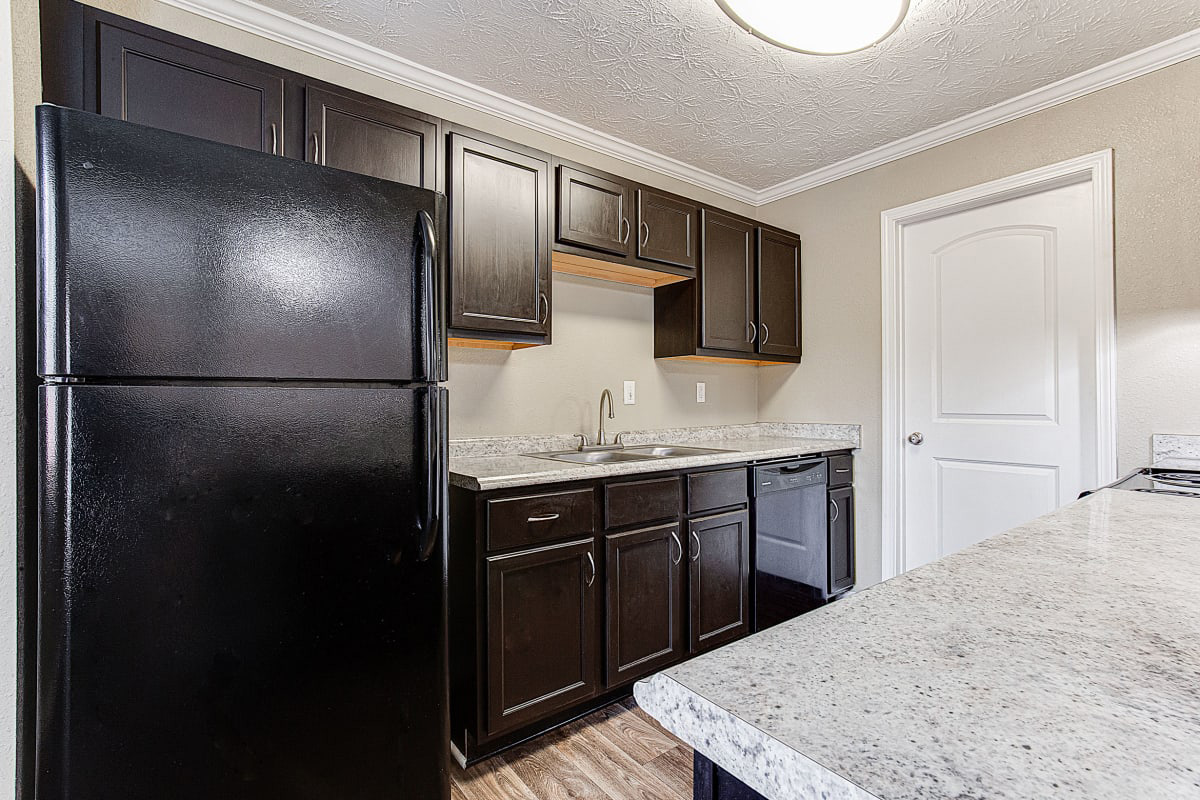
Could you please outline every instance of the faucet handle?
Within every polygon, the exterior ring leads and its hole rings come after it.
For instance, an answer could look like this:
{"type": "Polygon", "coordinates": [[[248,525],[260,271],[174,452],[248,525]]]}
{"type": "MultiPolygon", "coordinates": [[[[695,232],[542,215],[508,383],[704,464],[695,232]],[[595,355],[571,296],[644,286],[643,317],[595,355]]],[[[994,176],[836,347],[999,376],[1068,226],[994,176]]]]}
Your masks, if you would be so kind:
{"type": "Polygon", "coordinates": [[[585,447],[590,446],[591,442],[587,434],[583,433],[577,433],[573,435],[580,440],[579,445],[577,449],[582,449],[585,447]]]}
{"type": "Polygon", "coordinates": [[[614,444],[619,446],[624,447],[623,437],[626,435],[627,431],[620,431],[614,438],[614,444]]]}

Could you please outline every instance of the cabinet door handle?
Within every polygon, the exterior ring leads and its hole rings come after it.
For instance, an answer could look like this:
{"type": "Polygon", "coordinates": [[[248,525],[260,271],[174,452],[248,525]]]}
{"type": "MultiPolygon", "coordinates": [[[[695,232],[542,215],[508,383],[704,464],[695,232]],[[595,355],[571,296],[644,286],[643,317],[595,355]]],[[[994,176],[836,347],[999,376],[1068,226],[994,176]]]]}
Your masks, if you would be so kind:
{"type": "Polygon", "coordinates": [[[747,323],[748,327],[748,342],[752,343],[756,340],[757,336],[757,329],[754,323],[752,321],[747,323]]]}
{"type": "Polygon", "coordinates": [[[549,308],[549,303],[548,298],[545,292],[539,292],[539,306],[538,324],[545,324],[548,319],[550,309],[549,308]],[[545,313],[544,317],[540,312],[544,304],[545,313]]]}
{"type": "Polygon", "coordinates": [[[270,125],[271,137],[271,151],[272,155],[278,155],[278,129],[276,123],[272,122],[270,125]]]}
{"type": "Polygon", "coordinates": [[[695,530],[689,530],[690,536],[695,542],[696,546],[694,555],[690,555],[690,560],[694,562],[698,561],[701,551],[701,542],[699,537],[695,530]]]}
{"type": "Polygon", "coordinates": [[[537,515],[528,517],[527,522],[530,523],[545,522],[559,519],[560,515],[557,513],[550,513],[552,514],[537,515]]]}
{"type": "Polygon", "coordinates": [[[679,554],[676,558],[672,560],[672,564],[676,566],[680,564],[683,555],[682,544],[676,533],[672,529],[670,535],[678,549],[679,554]]]}
{"type": "Polygon", "coordinates": [[[836,468],[834,471],[839,474],[843,474],[851,472],[850,468],[836,468]]]}
{"type": "Polygon", "coordinates": [[[831,498],[829,502],[831,506],[834,513],[833,517],[831,522],[835,522],[839,519],[840,515],[840,509],[838,504],[835,499],[831,498]]]}
{"type": "Polygon", "coordinates": [[[319,164],[321,163],[320,156],[320,140],[318,132],[314,132],[312,135],[313,147],[313,162],[319,164]]]}
{"type": "Polygon", "coordinates": [[[591,552],[589,550],[586,555],[592,572],[586,582],[586,586],[591,587],[596,577],[596,566],[591,552]]]}
{"type": "Polygon", "coordinates": [[[624,217],[622,217],[619,223],[618,237],[621,244],[625,244],[628,242],[631,231],[631,226],[628,219],[624,217]],[[621,235],[621,231],[625,231],[623,235],[621,235]]]}
{"type": "Polygon", "coordinates": [[[639,246],[643,247],[647,246],[650,235],[650,230],[648,224],[644,221],[639,221],[639,228],[640,234],[639,241],[639,246]]]}
{"type": "Polygon", "coordinates": [[[760,323],[762,330],[762,335],[761,344],[766,345],[768,341],[769,337],[769,329],[766,323],[760,323]]]}

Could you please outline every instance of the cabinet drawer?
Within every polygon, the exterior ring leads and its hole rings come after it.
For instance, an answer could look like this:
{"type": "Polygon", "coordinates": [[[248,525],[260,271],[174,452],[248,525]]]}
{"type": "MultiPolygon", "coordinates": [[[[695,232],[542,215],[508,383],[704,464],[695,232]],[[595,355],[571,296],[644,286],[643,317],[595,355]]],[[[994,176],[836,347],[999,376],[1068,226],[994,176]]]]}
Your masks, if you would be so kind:
{"type": "Polygon", "coordinates": [[[693,514],[747,503],[747,473],[744,467],[733,469],[688,474],[688,513],[693,514]]]}
{"type": "Polygon", "coordinates": [[[487,504],[487,546],[490,551],[594,533],[593,492],[591,488],[489,500],[487,504]]]}
{"type": "Polygon", "coordinates": [[[604,523],[606,528],[614,528],[623,526],[678,518],[681,510],[681,493],[679,477],[673,476],[606,484],[605,489],[605,514],[604,523]]]}
{"type": "Polygon", "coordinates": [[[850,485],[853,481],[853,459],[851,454],[834,455],[829,458],[829,475],[828,484],[830,488],[850,485]]]}

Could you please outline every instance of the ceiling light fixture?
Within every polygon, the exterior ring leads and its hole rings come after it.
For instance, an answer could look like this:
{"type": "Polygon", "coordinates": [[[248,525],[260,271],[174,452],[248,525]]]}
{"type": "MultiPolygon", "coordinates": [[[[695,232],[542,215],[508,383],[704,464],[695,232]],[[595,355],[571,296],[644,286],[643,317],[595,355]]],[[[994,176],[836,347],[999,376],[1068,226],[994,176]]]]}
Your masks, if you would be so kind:
{"type": "Polygon", "coordinates": [[[904,19],[909,7],[909,0],[716,0],[717,4],[743,29],[764,40],[783,48],[814,55],[832,55],[850,53],[870,47],[891,35],[904,19]]]}

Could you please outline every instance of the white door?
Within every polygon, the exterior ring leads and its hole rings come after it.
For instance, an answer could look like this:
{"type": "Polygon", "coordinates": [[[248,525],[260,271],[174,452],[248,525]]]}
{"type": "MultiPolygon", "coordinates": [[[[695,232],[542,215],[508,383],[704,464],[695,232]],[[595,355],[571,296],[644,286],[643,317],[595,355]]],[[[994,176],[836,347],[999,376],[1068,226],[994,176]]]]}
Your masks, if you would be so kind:
{"type": "Polygon", "coordinates": [[[911,569],[1032,519],[1075,499],[1081,490],[1097,486],[1097,280],[1092,181],[1083,181],[904,225],[901,249],[903,342],[904,532],[900,571],[911,569]]]}

